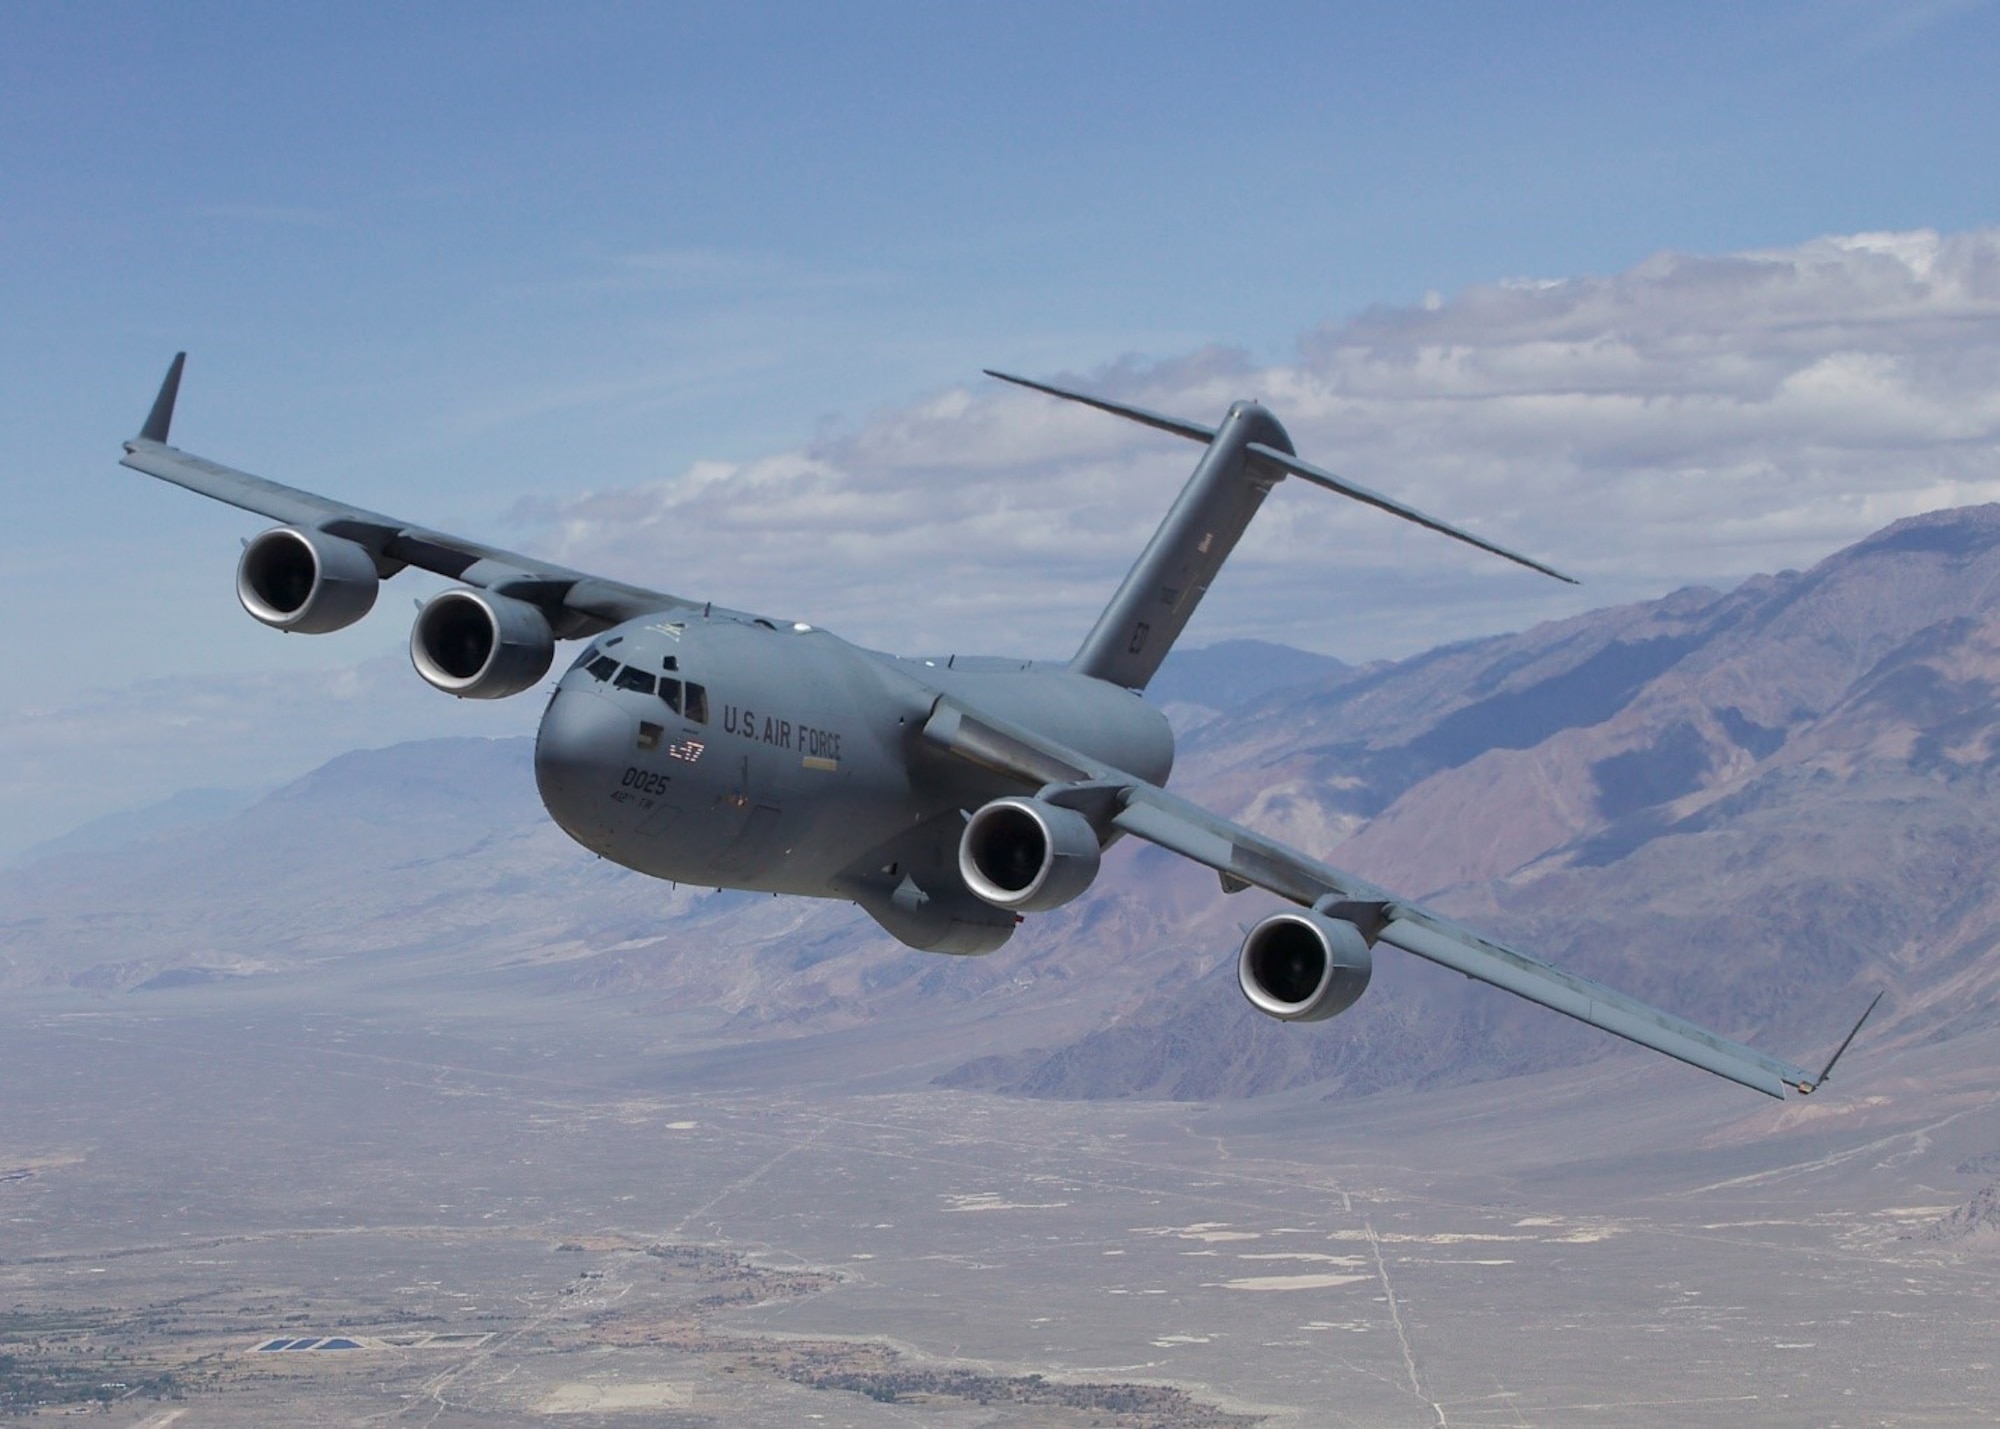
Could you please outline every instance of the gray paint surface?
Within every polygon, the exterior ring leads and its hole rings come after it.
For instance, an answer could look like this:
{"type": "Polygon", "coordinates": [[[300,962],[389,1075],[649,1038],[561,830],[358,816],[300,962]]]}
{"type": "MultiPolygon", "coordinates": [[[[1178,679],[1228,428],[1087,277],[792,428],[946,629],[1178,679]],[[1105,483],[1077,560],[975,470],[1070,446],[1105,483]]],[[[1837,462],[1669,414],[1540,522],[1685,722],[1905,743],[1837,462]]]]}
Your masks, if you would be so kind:
{"type": "Polygon", "coordinates": [[[1024,379],[1007,379],[1209,444],[1187,485],[1068,668],[995,658],[907,659],[867,651],[823,630],[701,604],[439,533],[193,457],[166,444],[184,359],[177,357],[139,436],[126,443],[126,466],[366,551],[383,579],[414,565],[539,611],[550,636],[589,642],[556,685],[537,735],[536,779],[545,806],[564,831],[603,857],[666,880],[854,901],[912,947],[982,953],[1005,941],[1019,917],[974,895],[957,871],[959,832],[968,813],[1000,797],[1034,796],[1069,820],[1086,818],[1101,845],[1127,833],[1215,869],[1227,891],[1256,886],[1397,947],[1773,1096],[1810,1091],[1826,1077],[1743,1045],[1509,947],[1166,792],[1174,744],[1166,718],[1139,697],[1273,483],[1293,474],[1553,576],[1557,572],[1298,460],[1278,419],[1254,403],[1238,402],[1214,429],[1024,379]]]}

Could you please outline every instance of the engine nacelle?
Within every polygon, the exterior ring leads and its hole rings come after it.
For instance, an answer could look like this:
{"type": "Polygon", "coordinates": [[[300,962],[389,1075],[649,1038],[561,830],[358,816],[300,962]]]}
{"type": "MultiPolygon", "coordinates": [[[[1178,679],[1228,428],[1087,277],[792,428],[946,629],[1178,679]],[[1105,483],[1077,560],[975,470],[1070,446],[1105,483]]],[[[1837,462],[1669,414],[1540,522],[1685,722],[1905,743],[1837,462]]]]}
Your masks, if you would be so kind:
{"type": "Polygon", "coordinates": [[[1078,812],[1032,798],[1012,797],[991,801],[972,814],[959,843],[959,869],[966,886],[982,900],[997,907],[1020,912],[1046,911],[1066,903],[1084,892],[1098,873],[1101,855],[1097,834],[1087,819],[1078,812]]]}
{"type": "Polygon", "coordinates": [[[411,661],[422,678],[437,689],[462,698],[498,699],[515,694],[534,686],[550,669],[554,652],[554,637],[548,620],[536,606],[490,592],[454,588],[432,597],[418,614],[410,639],[411,661]]]}
{"type": "Polygon", "coordinates": [[[1264,918],[1246,935],[1239,957],[1239,986],[1256,1009],[1280,1020],[1299,1022],[1329,1019],[1350,1007],[1365,992],[1373,969],[1370,946],[1357,925],[1309,911],[1286,911],[1264,918]]]}
{"type": "Polygon", "coordinates": [[[367,614],[375,602],[380,581],[373,557],[359,544],[309,528],[280,527],[265,531],[245,545],[238,567],[236,586],[240,602],[252,617],[274,628],[297,633],[327,633],[351,625],[367,614]]]}

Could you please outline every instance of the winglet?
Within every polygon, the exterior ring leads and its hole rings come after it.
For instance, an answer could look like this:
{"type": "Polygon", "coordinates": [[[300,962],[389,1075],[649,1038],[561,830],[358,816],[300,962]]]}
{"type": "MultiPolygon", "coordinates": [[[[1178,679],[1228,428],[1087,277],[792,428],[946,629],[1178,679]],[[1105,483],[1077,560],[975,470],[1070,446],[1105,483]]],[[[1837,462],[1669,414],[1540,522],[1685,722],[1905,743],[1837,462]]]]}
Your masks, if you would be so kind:
{"type": "Polygon", "coordinates": [[[1885,990],[1878,992],[1844,1039],[1829,1059],[1816,1079],[1809,1083],[1800,1083],[1797,1088],[1804,1095],[1815,1090],[1826,1081],[1834,1066],[1847,1049],[1884,996],[1885,990]]]}
{"type": "Polygon", "coordinates": [[[166,444],[186,356],[184,350],[173,358],[150,412],[139,434],[140,439],[166,444]]]}

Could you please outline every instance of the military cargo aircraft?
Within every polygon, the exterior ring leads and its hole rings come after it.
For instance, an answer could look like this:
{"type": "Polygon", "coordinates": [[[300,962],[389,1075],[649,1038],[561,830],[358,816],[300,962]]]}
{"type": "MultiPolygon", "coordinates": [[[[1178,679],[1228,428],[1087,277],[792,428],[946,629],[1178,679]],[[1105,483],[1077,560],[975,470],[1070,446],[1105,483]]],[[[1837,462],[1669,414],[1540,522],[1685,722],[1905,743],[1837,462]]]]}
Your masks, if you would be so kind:
{"type": "Polygon", "coordinates": [[[1214,869],[1226,893],[1258,886],[1295,906],[1257,921],[1238,950],[1238,985],[1257,1010],[1285,1022],[1315,1022],[1346,1011],[1369,985],[1374,947],[1395,947],[1780,1099],[1821,1085],[1861,1023],[1816,1075],[1504,944],[1168,793],[1175,744],[1166,719],[1140,697],[1273,485],[1291,475],[1561,580],[1567,576],[1300,459],[1279,420],[1257,402],[1236,401],[1214,428],[1006,373],[989,375],[1187,438],[1206,447],[1190,479],[1074,658],[1065,665],[1005,658],[904,659],[863,649],[809,624],[771,619],[599,577],[450,535],[231,469],[167,445],[185,353],[175,356],[141,432],[125,444],[124,465],[279,522],[243,546],[236,592],[249,615],[283,632],[323,633],[349,626],[371,610],[381,582],[412,566],[458,582],[421,605],[409,641],[419,677],[457,698],[499,699],[535,688],[552,667],[557,641],[583,642],[556,684],[538,728],[534,770],[545,808],[573,839],[603,857],[663,880],[851,901],[909,947],[954,955],[998,949],[1027,914],[1060,907],[1090,887],[1109,843],[1128,834],[1214,869]]]}

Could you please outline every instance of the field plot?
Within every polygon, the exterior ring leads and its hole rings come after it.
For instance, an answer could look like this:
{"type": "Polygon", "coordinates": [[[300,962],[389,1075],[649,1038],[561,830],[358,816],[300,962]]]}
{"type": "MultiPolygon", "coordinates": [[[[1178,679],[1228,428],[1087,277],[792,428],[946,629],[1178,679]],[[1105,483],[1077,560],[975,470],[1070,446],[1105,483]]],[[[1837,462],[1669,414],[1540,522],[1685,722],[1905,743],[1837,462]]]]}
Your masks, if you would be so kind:
{"type": "Polygon", "coordinates": [[[499,1000],[457,1024],[381,1009],[333,1014],[194,991],[165,1002],[47,1005],[0,1024],[9,1088],[0,1111],[0,1352],[7,1411],[103,1404],[105,1423],[273,1423],[1086,1426],[1649,1424],[1742,1418],[1795,1424],[1972,1423],[2000,1419],[2000,1253],[1952,1220],[2000,1170],[2000,1111],[1977,1070],[1900,1065],[1789,1108],[1648,1066],[1333,1104],[1300,1094],[1226,1107],[1026,1101],[928,1089],[919,1069],[840,1081],[854,1046],[716,1059],[660,1051],[643,1018],[499,1000]]]}

